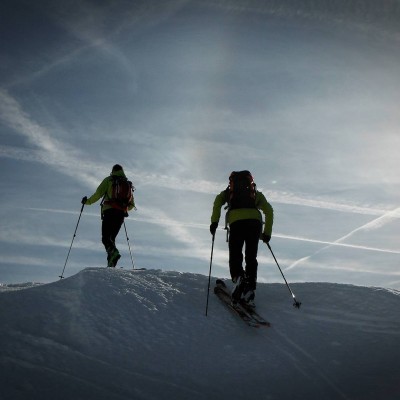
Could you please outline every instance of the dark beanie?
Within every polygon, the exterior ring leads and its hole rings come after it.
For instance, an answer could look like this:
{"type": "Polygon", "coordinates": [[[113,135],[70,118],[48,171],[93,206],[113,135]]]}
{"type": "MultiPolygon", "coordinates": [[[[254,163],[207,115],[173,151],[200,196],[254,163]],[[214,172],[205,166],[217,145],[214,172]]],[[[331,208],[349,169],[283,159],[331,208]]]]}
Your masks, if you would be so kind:
{"type": "Polygon", "coordinates": [[[121,165],[117,164],[115,164],[112,169],[112,172],[122,171],[123,169],[121,165]]]}

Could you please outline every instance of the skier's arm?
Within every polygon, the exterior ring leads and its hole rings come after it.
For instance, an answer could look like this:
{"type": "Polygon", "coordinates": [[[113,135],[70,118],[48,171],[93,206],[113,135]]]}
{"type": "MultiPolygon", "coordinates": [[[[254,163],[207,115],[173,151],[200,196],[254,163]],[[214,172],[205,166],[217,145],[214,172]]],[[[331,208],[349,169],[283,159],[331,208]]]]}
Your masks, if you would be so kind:
{"type": "Polygon", "coordinates": [[[221,208],[226,202],[226,194],[225,190],[216,196],[216,197],[214,201],[212,214],[211,217],[211,223],[218,223],[220,218],[221,212],[221,208]]]}
{"type": "Polygon", "coordinates": [[[94,194],[87,199],[86,204],[90,205],[95,203],[96,202],[106,194],[109,186],[109,179],[107,176],[100,184],[96,190],[94,194]]]}
{"type": "Polygon", "coordinates": [[[257,192],[256,199],[256,204],[257,208],[261,210],[264,214],[265,218],[265,223],[263,233],[264,233],[269,236],[271,236],[274,216],[273,208],[272,207],[268,202],[262,192],[257,192]]]}
{"type": "Polygon", "coordinates": [[[136,209],[134,198],[134,197],[131,193],[131,197],[128,204],[128,211],[133,210],[131,209],[136,209]]]}

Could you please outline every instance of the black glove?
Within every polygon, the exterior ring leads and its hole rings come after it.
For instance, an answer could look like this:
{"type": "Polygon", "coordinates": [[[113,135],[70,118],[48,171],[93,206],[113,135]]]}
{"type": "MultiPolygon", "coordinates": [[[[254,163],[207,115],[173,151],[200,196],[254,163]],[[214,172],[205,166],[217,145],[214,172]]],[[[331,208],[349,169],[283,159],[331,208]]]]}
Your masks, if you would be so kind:
{"type": "Polygon", "coordinates": [[[81,202],[82,204],[86,204],[87,200],[87,196],[86,196],[84,197],[83,197],[81,202]]]}
{"type": "Polygon", "coordinates": [[[218,222],[212,222],[210,226],[210,231],[213,236],[215,235],[216,230],[218,226],[218,222]]]}
{"type": "Polygon", "coordinates": [[[269,243],[270,239],[271,241],[271,236],[266,234],[267,233],[262,233],[261,238],[264,243],[269,243]]]}

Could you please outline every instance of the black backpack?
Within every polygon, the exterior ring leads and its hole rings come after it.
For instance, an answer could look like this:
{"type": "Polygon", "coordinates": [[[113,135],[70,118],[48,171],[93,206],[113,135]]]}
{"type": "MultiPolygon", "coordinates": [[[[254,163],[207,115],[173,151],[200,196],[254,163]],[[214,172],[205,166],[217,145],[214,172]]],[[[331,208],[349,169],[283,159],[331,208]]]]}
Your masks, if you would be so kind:
{"type": "Polygon", "coordinates": [[[227,195],[228,209],[251,208],[256,208],[255,199],[256,201],[256,185],[250,172],[246,170],[242,171],[233,171],[229,178],[229,185],[226,190],[227,195]]]}

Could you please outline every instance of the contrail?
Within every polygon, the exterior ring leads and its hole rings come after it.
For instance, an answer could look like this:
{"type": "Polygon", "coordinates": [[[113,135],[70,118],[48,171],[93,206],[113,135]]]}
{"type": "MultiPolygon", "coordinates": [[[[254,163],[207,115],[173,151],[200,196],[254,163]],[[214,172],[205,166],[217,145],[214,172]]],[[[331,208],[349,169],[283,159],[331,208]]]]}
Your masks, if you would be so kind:
{"type": "Polygon", "coordinates": [[[379,217],[353,230],[344,236],[343,236],[332,243],[328,243],[328,245],[323,247],[310,255],[297,260],[285,269],[288,270],[293,269],[294,267],[327,249],[334,246],[341,246],[362,249],[366,250],[379,251],[389,253],[400,254],[400,251],[383,249],[373,248],[366,246],[361,246],[342,243],[345,240],[349,238],[356,233],[363,230],[366,231],[375,229],[381,227],[395,218],[399,218],[400,208],[390,211],[379,217]]]}
{"type": "MultiPolygon", "coordinates": [[[[380,252],[395,254],[400,254],[400,250],[384,249],[375,247],[359,245],[350,244],[337,242],[337,241],[333,242],[311,239],[300,237],[289,236],[287,235],[275,234],[274,237],[278,237],[291,240],[305,241],[306,242],[321,244],[325,244],[328,245],[317,251],[319,252],[329,247],[334,246],[344,247],[357,249],[364,250],[380,252]]],[[[309,256],[300,259],[302,260],[311,257],[309,256]]],[[[301,260],[297,260],[294,264],[296,264],[301,260]]],[[[288,268],[286,269],[292,268],[293,264],[288,268]]]]}
{"type": "MultiPolygon", "coordinates": [[[[322,248],[312,255],[308,256],[296,261],[285,270],[290,269],[301,262],[322,251],[330,247],[335,246],[344,247],[362,250],[395,254],[400,254],[400,250],[396,250],[367,246],[344,243],[339,242],[354,233],[373,224],[376,226],[376,221],[382,220],[383,216],[375,220],[356,229],[334,242],[320,240],[309,238],[293,236],[278,233],[274,234],[274,237],[290,240],[301,241],[327,245],[322,248]]],[[[146,210],[147,217],[140,217],[136,216],[131,219],[144,223],[155,224],[168,227],[180,227],[202,229],[208,230],[209,226],[208,224],[182,222],[170,219],[171,218],[154,218],[152,213],[146,210]]],[[[29,207],[28,210],[45,212],[77,214],[77,211],[63,210],[59,209],[37,208],[29,207]]],[[[87,212],[86,214],[91,216],[98,217],[98,213],[87,212]]],[[[188,235],[186,231],[184,235],[188,235]]]]}

